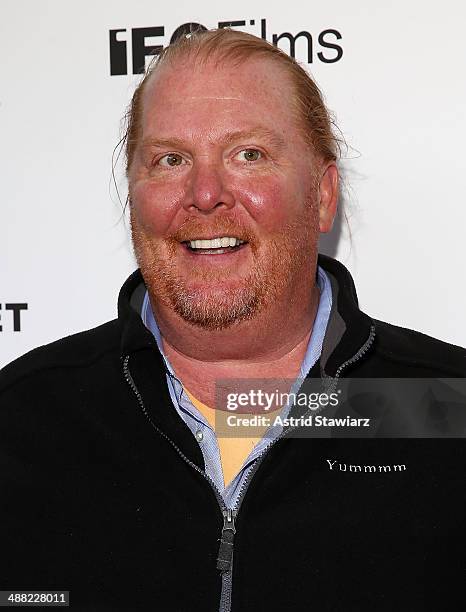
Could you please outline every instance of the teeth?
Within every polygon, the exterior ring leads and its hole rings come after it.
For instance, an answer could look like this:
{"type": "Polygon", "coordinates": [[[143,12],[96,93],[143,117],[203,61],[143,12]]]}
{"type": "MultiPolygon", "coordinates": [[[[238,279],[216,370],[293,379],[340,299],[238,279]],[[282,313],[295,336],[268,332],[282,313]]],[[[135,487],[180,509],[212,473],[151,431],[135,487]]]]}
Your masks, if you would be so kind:
{"type": "Polygon", "coordinates": [[[216,238],[208,240],[204,239],[197,240],[193,240],[189,241],[189,246],[193,249],[213,249],[237,246],[244,243],[244,241],[235,237],[224,237],[220,238],[216,238]]]}

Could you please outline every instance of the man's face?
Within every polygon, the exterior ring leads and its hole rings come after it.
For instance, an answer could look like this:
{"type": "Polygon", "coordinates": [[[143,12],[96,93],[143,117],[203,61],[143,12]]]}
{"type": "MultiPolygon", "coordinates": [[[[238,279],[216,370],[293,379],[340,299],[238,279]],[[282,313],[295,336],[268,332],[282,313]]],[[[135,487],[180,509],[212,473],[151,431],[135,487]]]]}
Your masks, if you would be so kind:
{"type": "Polygon", "coordinates": [[[317,248],[318,226],[316,164],[300,132],[289,101],[291,85],[281,68],[269,60],[255,59],[236,67],[232,65],[199,67],[190,62],[161,68],[146,85],[143,96],[142,133],[129,174],[132,232],[135,252],[153,303],[163,304],[177,312],[184,320],[207,329],[224,329],[239,321],[250,319],[285,295],[292,299],[297,284],[305,282],[310,289],[317,248]]]}

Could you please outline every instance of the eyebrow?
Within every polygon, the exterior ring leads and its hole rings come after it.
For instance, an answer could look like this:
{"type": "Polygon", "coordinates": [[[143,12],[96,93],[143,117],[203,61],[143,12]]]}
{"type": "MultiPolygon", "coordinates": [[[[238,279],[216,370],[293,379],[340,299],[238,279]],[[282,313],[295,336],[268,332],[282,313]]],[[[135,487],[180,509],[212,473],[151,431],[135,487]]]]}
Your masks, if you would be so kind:
{"type": "MultiPolygon", "coordinates": [[[[227,132],[220,141],[224,144],[229,145],[237,141],[253,139],[257,138],[266,140],[272,144],[276,149],[283,149],[286,144],[285,138],[273,130],[261,127],[257,127],[249,130],[240,130],[227,132]]],[[[175,137],[169,138],[147,138],[142,140],[142,148],[154,148],[158,147],[162,148],[169,147],[184,148],[186,145],[186,141],[175,137]]]]}
{"type": "Polygon", "coordinates": [[[267,128],[257,127],[251,130],[234,131],[226,134],[225,139],[226,144],[230,144],[238,140],[247,140],[250,138],[257,138],[266,140],[270,142],[278,148],[282,148],[285,147],[285,139],[279,133],[267,128]]]}

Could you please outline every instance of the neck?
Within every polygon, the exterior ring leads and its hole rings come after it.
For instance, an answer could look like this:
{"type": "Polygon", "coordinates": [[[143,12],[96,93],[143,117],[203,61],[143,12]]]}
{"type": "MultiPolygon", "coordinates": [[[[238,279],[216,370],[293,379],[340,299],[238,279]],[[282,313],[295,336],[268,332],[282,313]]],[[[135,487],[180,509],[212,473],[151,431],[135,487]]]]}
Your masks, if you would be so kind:
{"type": "Polygon", "coordinates": [[[277,301],[251,320],[241,322],[226,329],[216,331],[197,328],[185,321],[171,309],[166,308],[151,297],[152,306],[163,340],[163,349],[177,375],[189,391],[206,405],[214,406],[215,381],[224,378],[284,378],[293,379],[297,376],[305,354],[319,303],[319,288],[314,284],[303,282],[301,288],[277,301]]]}

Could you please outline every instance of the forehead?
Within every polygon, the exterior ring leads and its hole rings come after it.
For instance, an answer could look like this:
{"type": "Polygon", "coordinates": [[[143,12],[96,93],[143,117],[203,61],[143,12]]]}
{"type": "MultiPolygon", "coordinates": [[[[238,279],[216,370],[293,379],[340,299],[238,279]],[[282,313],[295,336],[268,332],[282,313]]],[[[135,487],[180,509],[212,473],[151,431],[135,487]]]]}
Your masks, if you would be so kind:
{"type": "Polygon", "coordinates": [[[246,130],[250,128],[274,129],[289,139],[291,130],[296,132],[297,128],[292,102],[293,86],[290,78],[276,62],[265,58],[255,58],[236,65],[228,61],[220,65],[208,61],[202,64],[191,60],[177,61],[164,65],[155,71],[146,84],[142,99],[142,123],[143,137],[151,136],[153,132],[162,132],[162,136],[172,131],[185,131],[187,135],[205,131],[207,127],[212,131],[226,129],[246,130]]]}

